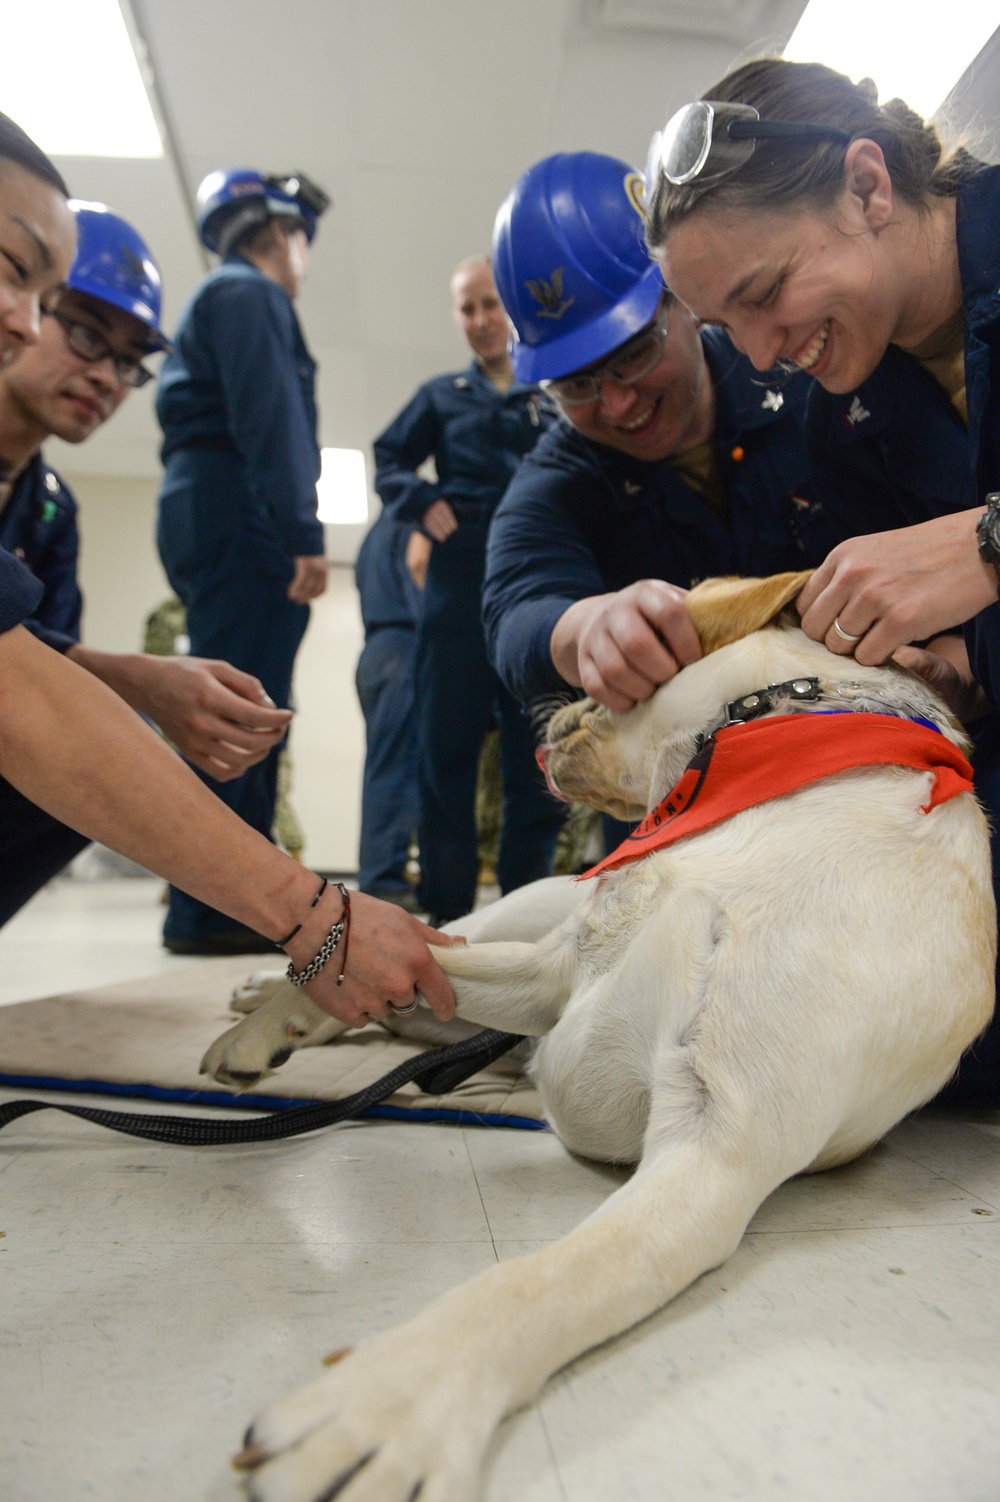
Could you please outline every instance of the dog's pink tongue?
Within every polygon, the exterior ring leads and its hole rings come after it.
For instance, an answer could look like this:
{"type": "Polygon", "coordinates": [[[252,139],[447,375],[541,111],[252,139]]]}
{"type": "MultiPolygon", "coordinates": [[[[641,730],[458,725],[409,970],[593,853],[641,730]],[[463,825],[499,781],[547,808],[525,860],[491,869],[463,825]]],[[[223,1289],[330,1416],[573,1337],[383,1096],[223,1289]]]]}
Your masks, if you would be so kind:
{"type": "Polygon", "coordinates": [[[553,748],[551,744],[546,743],[536,747],[535,758],[545,777],[548,788],[552,795],[562,801],[566,802],[570,801],[559,789],[554,782],[549,769],[548,762],[553,748]]]}

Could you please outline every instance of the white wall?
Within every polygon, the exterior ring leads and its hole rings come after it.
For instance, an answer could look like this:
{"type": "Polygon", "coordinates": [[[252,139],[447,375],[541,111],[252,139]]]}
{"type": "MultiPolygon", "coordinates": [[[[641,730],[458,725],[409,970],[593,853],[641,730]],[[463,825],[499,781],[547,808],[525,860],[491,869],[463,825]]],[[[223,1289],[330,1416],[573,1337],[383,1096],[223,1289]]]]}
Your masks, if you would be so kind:
{"type": "MultiPolygon", "coordinates": [[[[297,661],[295,692],[298,711],[292,738],[294,773],[292,800],[306,835],[305,860],[321,869],[356,870],[364,732],[352,678],[363,639],[358,602],[351,568],[333,565],[327,593],[314,605],[311,623],[297,661]]],[[[61,445],[52,444],[46,451],[78,496],[82,539],[81,580],[85,598],[83,634],[89,644],[109,650],[132,651],[141,649],[144,619],[171,593],[156,554],[154,537],[157,481],[144,477],[74,475],[62,461],[61,445]]],[[[348,551],[338,537],[335,552],[340,557],[348,551]]]]}

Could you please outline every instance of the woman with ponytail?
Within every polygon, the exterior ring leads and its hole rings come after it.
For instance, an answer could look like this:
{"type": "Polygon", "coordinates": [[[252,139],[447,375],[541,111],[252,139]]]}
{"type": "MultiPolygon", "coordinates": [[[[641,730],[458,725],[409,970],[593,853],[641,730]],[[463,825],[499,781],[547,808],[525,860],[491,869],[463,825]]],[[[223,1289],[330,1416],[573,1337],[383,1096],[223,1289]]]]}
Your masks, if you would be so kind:
{"type": "MultiPolygon", "coordinates": [[[[935,127],[897,98],[881,104],[871,79],[857,84],[824,65],[763,58],[735,70],[674,116],[653,140],[647,174],[647,241],[672,291],[703,321],[722,325],[758,368],[805,369],[816,381],[809,398],[806,439],[815,479],[856,532],[862,514],[865,534],[839,544],[815,573],[798,600],[804,630],[833,651],[872,665],[895,654],[943,688],[966,720],[975,718],[977,790],[995,818],[1000,808],[1000,719],[985,697],[1000,705],[1000,172],[960,148],[947,152],[935,127]]],[[[1000,1028],[995,1028],[963,1064],[961,1089],[1000,1098],[1000,1028]]],[[[994,869],[1000,868],[1000,840],[995,836],[994,869]]]]}

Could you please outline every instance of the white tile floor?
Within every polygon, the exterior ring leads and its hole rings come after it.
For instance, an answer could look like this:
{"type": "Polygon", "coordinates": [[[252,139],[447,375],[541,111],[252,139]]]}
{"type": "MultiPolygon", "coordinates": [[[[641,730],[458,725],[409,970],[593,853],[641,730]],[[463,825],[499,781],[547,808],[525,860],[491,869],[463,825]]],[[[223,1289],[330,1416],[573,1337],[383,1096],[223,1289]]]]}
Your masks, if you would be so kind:
{"type": "MultiPolygon", "coordinates": [[[[314,1375],[319,1355],[398,1319],[475,1270],[560,1236],[615,1187],[618,1174],[570,1159],[550,1135],[371,1122],[344,1126],[310,1140],[217,1150],[169,1149],[111,1135],[52,1113],[13,1124],[0,1137],[0,1265],[3,1269],[3,1358],[0,1365],[0,1490],[5,1501],[235,1502],[241,1493],[226,1460],[261,1400],[314,1375]]],[[[785,1186],[761,1210],[737,1255],[652,1320],[561,1374],[534,1408],[505,1426],[494,1452],[487,1502],[997,1502],[1000,1484],[1000,1115],[923,1114],[854,1167],[785,1186]]],[[[7,1002],[181,964],[158,949],[157,886],[142,881],[53,886],[0,934],[0,999],[7,1002]]]]}

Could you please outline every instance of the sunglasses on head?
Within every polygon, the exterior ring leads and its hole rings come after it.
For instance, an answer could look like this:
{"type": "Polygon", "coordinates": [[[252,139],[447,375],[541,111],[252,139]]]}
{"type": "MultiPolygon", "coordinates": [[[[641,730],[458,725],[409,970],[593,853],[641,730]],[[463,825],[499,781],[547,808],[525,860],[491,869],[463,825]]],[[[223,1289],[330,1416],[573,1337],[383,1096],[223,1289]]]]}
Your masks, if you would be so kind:
{"type": "Polygon", "coordinates": [[[650,203],[662,177],[675,186],[685,186],[698,181],[698,191],[706,190],[738,171],[753,156],[758,139],[817,141],[835,140],[846,146],[852,140],[851,133],[839,127],[812,122],[762,119],[756,108],[747,104],[701,100],[683,106],[652,139],[646,166],[646,202],[650,203]]]}

